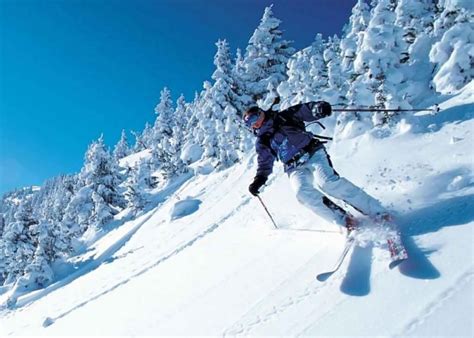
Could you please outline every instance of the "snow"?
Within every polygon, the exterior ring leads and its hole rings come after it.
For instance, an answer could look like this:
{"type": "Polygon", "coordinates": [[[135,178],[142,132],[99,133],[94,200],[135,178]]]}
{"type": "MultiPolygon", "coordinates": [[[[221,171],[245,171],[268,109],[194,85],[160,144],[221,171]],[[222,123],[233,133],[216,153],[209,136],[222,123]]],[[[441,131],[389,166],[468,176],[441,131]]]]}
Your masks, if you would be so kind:
{"type": "MultiPolygon", "coordinates": [[[[256,158],[250,155],[241,163],[223,171],[202,171],[206,164],[196,164],[195,174],[181,177],[172,184],[151,192],[155,207],[149,208],[136,218],[112,229],[71,262],[71,273],[46,288],[21,295],[13,308],[5,307],[8,293],[0,295],[1,309],[0,335],[130,335],[297,336],[473,336],[473,292],[474,265],[472,260],[474,232],[473,117],[474,98],[472,82],[458,94],[440,104],[441,111],[435,115],[422,113],[407,117],[388,137],[374,132],[337,137],[328,150],[338,172],[361,186],[395,212],[411,259],[395,270],[388,270],[388,251],[379,243],[356,246],[339,272],[323,283],[316,281],[315,275],[331,267],[344,245],[344,232],[334,225],[326,223],[299,205],[290,191],[288,180],[279,164],[261,196],[280,228],[276,231],[259,202],[246,191],[254,174],[256,158]]],[[[131,164],[146,156],[143,152],[121,160],[131,164]]]]}
{"type": "Polygon", "coordinates": [[[188,197],[184,200],[175,203],[172,210],[171,215],[171,220],[173,220],[190,215],[197,211],[199,208],[199,206],[202,202],[199,200],[188,197]]]}

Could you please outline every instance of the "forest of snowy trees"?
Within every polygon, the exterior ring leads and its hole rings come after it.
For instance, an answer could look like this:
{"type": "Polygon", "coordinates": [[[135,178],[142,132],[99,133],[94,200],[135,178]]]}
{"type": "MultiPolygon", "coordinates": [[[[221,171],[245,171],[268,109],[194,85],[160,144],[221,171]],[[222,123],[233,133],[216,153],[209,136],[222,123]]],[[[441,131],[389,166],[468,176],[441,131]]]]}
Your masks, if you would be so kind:
{"type": "MultiPolygon", "coordinates": [[[[224,170],[242,159],[252,146],[251,134],[239,123],[245,107],[257,104],[264,109],[269,109],[277,96],[282,100],[274,109],[282,109],[298,103],[314,100],[328,100],[331,104],[351,107],[410,108],[434,104],[439,96],[455,94],[474,78],[474,39],[473,22],[474,2],[470,0],[373,0],[369,3],[359,0],[352,10],[352,14],[341,35],[325,38],[316,32],[314,43],[301,50],[295,50],[280,29],[281,21],[274,16],[271,7],[267,7],[244,52],[239,49],[233,54],[227,40],[216,41],[217,50],[214,59],[215,70],[189,103],[182,94],[175,102],[168,88],[163,88],[155,109],[156,119],[154,125],[147,124],[141,132],[132,132],[136,139],[131,145],[125,130],[112,152],[105,144],[103,136],[89,145],[84,157],[84,165],[79,173],[52,178],[39,187],[24,188],[5,194],[0,201],[0,286],[14,285],[28,289],[43,287],[54,281],[54,264],[80,252],[86,240],[90,240],[122,210],[136,216],[148,205],[150,195],[166,182],[182,174],[192,172],[192,164],[199,162],[215,170],[224,170]],[[139,161],[133,164],[122,159],[143,152],[139,161]]],[[[390,130],[404,116],[360,113],[335,115],[336,133],[345,130],[345,135],[351,135],[350,127],[356,122],[363,131],[378,129],[390,130]]]]}

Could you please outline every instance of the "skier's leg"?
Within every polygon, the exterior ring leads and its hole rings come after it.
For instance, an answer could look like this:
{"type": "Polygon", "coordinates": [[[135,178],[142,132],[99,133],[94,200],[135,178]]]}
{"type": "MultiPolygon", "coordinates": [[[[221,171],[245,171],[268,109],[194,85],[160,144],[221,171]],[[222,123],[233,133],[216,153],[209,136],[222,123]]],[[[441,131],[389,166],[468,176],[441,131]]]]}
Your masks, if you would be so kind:
{"type": "Polygon", "coordinates": [[[324,193],[327,193],[328,195],[344,201],[365,215],[373,216],[386,211],[379,201],[366,193],[360,188],[356,186],[351,182],[344,178],[339,176],[332,166],[329,156],[324,148],[322,148],[315,153],[308,164],[313,168],[316,183],[324,193]]]}
{"type": "Polygon", "coordinates": [[[290,173],[289,177],[291,186],[295,193],[298,201],[303,205],[308,208],[316,214],[330,222],[334,222],[338,224],[345,224],[344,221],[346,214],[346,212],[315,188],[313,184],[314,178],[313,174],[309,168],[302,167],[296,169],[290,173]]]}

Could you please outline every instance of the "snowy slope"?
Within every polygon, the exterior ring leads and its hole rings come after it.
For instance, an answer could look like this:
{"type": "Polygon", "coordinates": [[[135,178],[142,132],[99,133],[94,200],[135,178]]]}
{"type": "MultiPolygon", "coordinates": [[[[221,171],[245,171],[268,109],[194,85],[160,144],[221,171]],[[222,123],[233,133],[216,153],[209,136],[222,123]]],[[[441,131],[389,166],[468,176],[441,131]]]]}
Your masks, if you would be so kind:
{"type": "Polygon", "coordinates": [[[262,195],[281,229],[276,231],[258,201],[247,194],[247,186],[254,173],[255,158],[251,156],[243,163],[223,172],[184,178],[156,194],[157,207],[107,233],[77,260],[75,271],[50,287],[20,297],[14,310],[3,307],[1,314],[0,335],[270,335],[436,335],[473,336],[473,229],[474,221],[473,132],[474,132],[472,84],[457,96],[441,104],[442,111],[436,115],[419,115],[408,118],[393,136],[381,138],[376,133],[334,142],[330,149],[333,162],[340,173],[362,186],[396,212],[411,257],[410,261],[392,272],[387,268],[387,248],[369,245],[356,247],[340,272],[323,284],[315,280],[316,274],[330,267],[344,244],[344,235],[340,229],[319,219],[297,204],[280,166],[262,195]]]}

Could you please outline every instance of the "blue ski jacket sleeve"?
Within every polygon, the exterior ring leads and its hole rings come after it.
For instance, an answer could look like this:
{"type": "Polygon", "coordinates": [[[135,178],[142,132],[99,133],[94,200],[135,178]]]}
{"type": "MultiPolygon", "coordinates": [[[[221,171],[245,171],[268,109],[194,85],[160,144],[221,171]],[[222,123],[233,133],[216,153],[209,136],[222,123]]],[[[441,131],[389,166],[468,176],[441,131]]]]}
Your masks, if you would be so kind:
{"type": "Polygon", "coordinates": [[[256,145],[255,143],[256,148],[257,158],[257,171],[256,176],[262,176],[266,178],[272,173],[273,169],[274,162],[276,158],[275,154],[270,145],[270,137],[266,135],[257,138],[256,145]]]}
{"type": "Polygon", "coordinates": [[[280,112],[280,115],[286,116],[290,115],[294,119],[300,120],[306,122],[311,122],[325,117],[328,115],[323,115],[320,111],[319,107],[326,102],[323,101],[314,101],[306,103],[300,104],[288,108],[280,112]]]}
{"type": "MultiPolygon", "coordinates": [[[[266,178],[272,173],[275,159],[280,159],[284,164],[288,161],[310,143],[313,138],[312,134],[304,130],[304,122],[302,128],[297,128],[293,125],[284,123],[275,130],[274,122],[274,118],[268,118],[257,132],[256,149],[258,166],[256,176],[262,176],[266,178]]],[[[294,121],[307,122],[314,121],[327,116],[322,114],[319,109],[322,104],[328,104],[323,101],[315,101],[296,105],[288,108],[278,113],[283,120],[290,119],[294,121]]]]}

